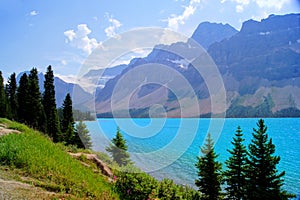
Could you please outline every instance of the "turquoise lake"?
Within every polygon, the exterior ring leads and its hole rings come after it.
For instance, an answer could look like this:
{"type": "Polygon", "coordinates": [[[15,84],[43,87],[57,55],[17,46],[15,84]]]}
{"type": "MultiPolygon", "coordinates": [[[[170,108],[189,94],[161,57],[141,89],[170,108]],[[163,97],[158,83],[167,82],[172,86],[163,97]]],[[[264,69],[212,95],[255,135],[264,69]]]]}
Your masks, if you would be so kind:
{"type": "MultiPolygon", "coordinates": [[[[115,136],[117,126],[119,126],[123,135],[127,142],[131,158],[136,164],[140,168],[159,179],[166,178],[174,179],[175,183],[189,185],[195,188],[194,181],[197,177],[197,172],[195,166],[197,161],[197,157],[200,153],[199,148],[203,143],[207,132],[210,132],[215,142],[215,150],[219,154],[218,161],[223,163],[228,158],[229,154],[226,150],[232,148],[231,141],[237,127],[240,125],[243,131],[246,145],[251,141],[253,128],[256,128],[257,119],[252,118],[242,119],[186,119],[169,119],[99,119],[93,122],[86,122],[92,138],[93,144],[93,149],[97,151],[104,151],[108,145],[110,140],[115,136]]],[[[284,189],[300,196],[300,118],[266,118],[265,123],[268,128],[267,133],[272,139],[276,147],[275,154],[280,156],[281,160],[278,166],[279,171],[286,171],[284,189]]],[[[223,164],[223,170],[226,165],[223,164]]]]}

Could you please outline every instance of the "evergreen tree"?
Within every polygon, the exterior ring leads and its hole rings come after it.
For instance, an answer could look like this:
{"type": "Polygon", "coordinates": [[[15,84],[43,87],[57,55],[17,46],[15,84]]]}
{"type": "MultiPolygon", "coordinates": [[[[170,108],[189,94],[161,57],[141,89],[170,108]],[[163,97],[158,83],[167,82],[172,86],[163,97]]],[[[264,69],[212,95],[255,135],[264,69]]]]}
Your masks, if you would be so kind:
{"type": "Polygon", "coordinates": [[[207,200],[216,200],[220,199],[221,193],[221,184],[222,180],[221,169],[221,163],[217,162],[216,159],[219,156],[215,153],[214,148],[214,144],[210,134],[208,134],[208,136],[206,140],[206,143],[202,149],[201,147],[202,156],[198,157],[198,161],[196,164],[197,170],[198,168],[198,173],[199,179],[196,179],[195,182],[196,186],[198,186],[199,190],[202,194],[202,199],[207,200]]]}
{"type": "Polygon", "coordinates": [[[17,90],[17,97],[18,107],[17,111],[18,117],[18,121],[22,123],[27,123],[27,118],[29,114],[30,110],[29,103],[29,88],[28,77],[26,73],[24,73],[21,77],[19,82],[19,86],[17,90]]]}
{"type": "Polygon", "coordinates": [[[73,116],[72,105],[72,100],[70,94],[68,93],[65,98],[63,103],[62,110],[63,113],[62,114],[63,116],[61,120],[61,128],[62,136],[60,137],[60,141],[66,142],[66,144],[74,144],[74,140],[73,142],[75,132],[74,131],[74,124],[75,124],[73,116]]]}
{"type": "Polygon", "coordinates": [[[9,77],[8,82],[6,89],[7,96],[9,107],[9,118],[13,120],[17,120],[18,113],[17,112],[18,108],[17,97],[17,91],[16,74],[14,73],[9,77]]]}
{"type": "Polygon", "coordinates": [[[254,200],[280,200],[287,199],[290,197],[294,196],[289,194],[286,191],[282,190],[283,181],[282,177],[284,176],[285,172],[278,173],[276,166],[280,160],[280,156],[274,156],[275,150],[275,146],[272,142],[272,139],[268,139],[267,128],[264,123],[264,122],[261,118],[257,124],[258,128],[254,129],[253,138],[249,146],[249,158],[247,161],[249,165],[248,168],[247,176],[249,180],[247,186],[248,195],[247,199],[254,200]]]}
{"type": "Polygon", "coordinates": [[[77,147],[82,148],[90,149],[92,148],[92,144],[90,135],[89,134],[89,130],[87,128],[86,124],[84,124],[81,120],[76,126],[75,136],[74,143],[75,143],[77,147]]]}
{"type": "Polygon", "coordinates": [[[10,111],[10,107],[9,103],[10,105],[9,99],[8,86],[6,83],[4,88],[5,100],[5,117],[9,119],[13,118],[12,117],[11,110],[10,111]]]}
{"type": "Polygon", "coordinates": [[[29,125],[41,131],[45,131],[45,114],[43,108],[41,99],[41,95],[39,85],[38,72],[36,68],[33,68],[30,72],[29,76],[28,77],[28,85],[29,91],[28,96],[28,100],[29,106],[28,104],[28,109],[30,109],[30,112],[28,112],[27,120],[26,120],[28,124],[29,125]]]}
{"type": "Polygon", "coordinates": [[[7,115],[6,111],[7,113],[7,110],[6,97],[4,87],[4,80],[2,76],[2,72],[0,70],[0,117],[6,117],[7,115]]]}
{"type": "Polygon", "coordinates": [[[107,150],[112,156],[113,160],[121,166],[125,166],[129,164],[130,162],[130,156],[128,152],[127,151],[128,148],[126,144],[126,140],[123,137],[120,131],[120,129],[119,127],[117,128],[116,137],[112,139],[112,142],[109,147],[106,148],[106,152],[107,150]]]}
{"type": "Polygon", "coordinates": [[[243,145],[244,140],[241,128],[238,125],[235,135],[232,142],[233,148],[232,150],[227,150],[231,155],[227,161],[225,162],[227,167],[227,169],[224,173],[225,177],[225,180],[227,184],[226,190],[227,194],[226,199],[235,200],[240,200],[245,199],[246,187],[245,189],[246,183],[246,167],[247,151],[245,145],[243,145]]]}
{"type": "Polygon", "coordinates": [[[54,76],[53,73],[51,66],[48,66],[47,71],[45,75],[44,88],[43,98],[42,101],[45,113],[46,119],[46,133],[51,137],[52,137],[54,142],[58,142],[58,137],[60,134],[60,126],[57,112],[55,96],[54,76]]]}

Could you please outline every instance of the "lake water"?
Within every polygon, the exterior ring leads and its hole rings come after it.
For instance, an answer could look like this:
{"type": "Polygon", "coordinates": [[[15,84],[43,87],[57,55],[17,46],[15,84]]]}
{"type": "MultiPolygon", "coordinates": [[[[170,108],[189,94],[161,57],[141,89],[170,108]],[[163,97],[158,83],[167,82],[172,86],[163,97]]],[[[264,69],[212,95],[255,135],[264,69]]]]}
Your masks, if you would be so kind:
{"type": "MultiPolygon", "coordinates": [[[[94,122],[86,122],[92,138],[93,144],[93,149],[97,151],[104,151],[108,145],[110,140],[115,136],[117,126],[119,126],[123,135],[127,142],[131,158],[138,166],[158,179],[167,178],[173,179],[176,183],[189,185],[194,187],[194,181],[197,177],[197,170],[195,167],[199,153],[199,148],[203,143],[207,132],[211,133],[215,142],[215,151],[219,154],[218,161],[223,162],[230,156],[226,149],[232,149],[231,141],[237,126],[241,126],[246,140],[244,145],[248,145],[252,137],[253,128],[256,128],[257,119],[248,118],[246,119],[179,119],[99,119],[94,122]]],[[[275,154],[281,156],[281,160],[278,166],[279,171],[286,170],[284,189],[300,196],[300,118],[269,118],[264,120],[268,128],[267,133],[272,138],[276,148],[275,154]]]]}

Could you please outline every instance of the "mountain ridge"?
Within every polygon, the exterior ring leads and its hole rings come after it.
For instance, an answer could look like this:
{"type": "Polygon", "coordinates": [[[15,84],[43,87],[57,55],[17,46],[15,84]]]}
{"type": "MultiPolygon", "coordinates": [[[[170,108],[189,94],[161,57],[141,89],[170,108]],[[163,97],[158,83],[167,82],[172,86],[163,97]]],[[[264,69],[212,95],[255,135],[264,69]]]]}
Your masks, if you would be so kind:
{"type": "Polygon", "coordinates": [[[239,32],[234,28],[228,24],[216,23],[207,22],[203,22],[198,25],[198,26],[192,35],[191,38],[200,44],[203,48],[207,49],[209,46],[215,42],[219,42],[225,39],[227,39],[239,32]]]}
{"type": "MultiPolygon", "coordinates": [[[[227,95],[227,117],[249,117],[261,115],[260,117],[267,117],[280,115],[290,109],[295,110],[293,115],[300,116],[298,111],[300,107],[299,95],[300,79],[300,14],[289,14],[280,16],[271,15],[266,19],[259,21],[249,20],[243,23],[242,30],[229,37],[225,37],[221,40],[212,42],[207,51],[214,61],[218,68],[223,79],[227,95]]],[[[164,65],[174,69],[185,77],[193,87],[197,95],[200,107],[204,107],[203,112],[199,116],[215,115],[219,113],[213,113],[206,107],[211,107],[210,96],[208,89],[204,81],[191,66],[188,62],[183,67],[183,58],[171,52],[181,51],[193,53],[190,49],[190,44],[186,43],[176,43],[168,46],[157,45],[147,57],[132,60],[122,73],[107,82],[104,88],[96,92],[96,107],[98,116],[109,116],[111,111],[111,95],[114,87],[125,73],[135,68],[140,65],[155,63],[164,65]]],[[[170,98],[171,93],[167,90],[158,90],[162,87],[154,87],[152,84],[141,87],[139,92],[132,94],[131,100],[130,104],[118,113],[123,113],[127,108],[131,113],[131,117],[147,117],[147,113],[151,106],[158,103],[163,106],[168,117],[180,117],[180,109],[174,98],[170,98]],[[153,94],[153,100],[146,100],[135,94],[143,94],[149,98],[153,94]]],[[[122,117],[122,114],[114,117],[122,117]]],[[[200,24],[198,28],[204,26],[200,24]]],[[[188,117],[198,117],[192,115],[188,117]]],[[[195,33],[199,32],[195,29],[195,33]]]]}

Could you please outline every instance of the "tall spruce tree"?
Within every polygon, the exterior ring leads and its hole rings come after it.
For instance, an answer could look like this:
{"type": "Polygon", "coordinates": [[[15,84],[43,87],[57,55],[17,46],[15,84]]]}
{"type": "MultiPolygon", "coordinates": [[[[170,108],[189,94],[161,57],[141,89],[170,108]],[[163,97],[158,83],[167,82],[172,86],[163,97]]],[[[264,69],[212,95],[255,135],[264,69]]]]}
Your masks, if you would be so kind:
{"type": "Polygon", "coordinates": [[[74,142],[77,147],[81,148],[90,149],[92,148],[92,144],[90,135],[89,134],[89,130],[87,128],[86,124],[81,121],[78,121],[80,122],[76,124],[75,131],[75,135],[74,142]]]}
{"type": "Polygon", "coordinates": [[[221,188],[222,178],[221,167],[221,163],[216,161],[217,155],[214,150],[214,144],[210,134],[208,132],[208,134],[205,145],[201,148],[202,156],[198,157],[198,161],[196,164],[196,166],[198,170],[198,174],[199,178],[195,180],[196,187],[197,185],[199,189],[199,190],[202,194],[202,199],[207,200],[217,200],[221,198],[221,188]]]}
{"type": "Polygon", "coordinates": [[[72,100],[70,94],[68,93],[65,98],[63,103],[62,110],[63,113],[61,114],[63,115],[61,121],[61,129],[62,135],[61,133],[60,141],[64,142],[67,144],[74,144],[74,137],[75,133],[74,126],[75,122],[74,122],[72,106],[72,100]]]}
{"type": "Polygon", "coordinates": [[[106,148],[106,152],[107,150],[112,156],[113,160],[121,166],[125,166],[129,164],[131,162],[129,153],[127,151],[128,148],[126,144],[126,140],[123,137],[120,131],[120,129],[118,126],[115,138],[112,139],[112,143],[110,143],[110,146],[106,148]]]}
{"type": "Polygon", "coordinates": [[[7,96],[9,108],[9,118],[13,120],[17,120],[18,115],[17,111],[18,109],[17,94],[17,90],[16,75],[14,72],[8,79],[8,83],[6,89],[7,96]]]}
{"type": "Polygon", "coordinates": [[[231,155],[228,160],[225,161],[227,168],[228,169],[224,172],[225,178],[227,185],[225,189],[226,191],[226,199],[235,200],[244,200],[246,196],[246,168],[247,151],[245,146],[243,143],[244,141],[242,131],[240,127],[238,125],[235,135],[232,142],[233,148],[232,150],[227,150],[231,155]]]}
{"type": "Polygon", "coordinates": [[[278,173],[276,166],[280,160],[280,156],[274,156],[275,150],[275,146],[272,141],[272,139],[268,139],[267,128],[264,123],[264,120],[260,119],[257,124],[258,128],[252,130],[254,131],[252,140],[248,147],[249,149],[248,170],[247,175],[248,179],[247,190],[247,199],[252,200],[283,200],[294,196],[281,189],[283,182],[282,176],[284,176],[285,172],[278,173]]]}
{"type": "Polygon", "coordinates": [[[29,125],[41,131],[45,131],[45,121],[46,119],[43,107],[42,105],[41,96],[39,85],[38,72],[36,68],[32,68],[28,77],[28,103],[28,107],[30,110],[30,112],[28,112],[27,120],[26,120],[28,124],[29,125]]]}
{"type": "Polygon", "coordinates": [[[22,123],[26,123],[27,125],[27,118],[29,114],[30,110],[29,103],[29,88],[28,77],[26,73],[24,73],[21,77],[19,82],[19,86],[17,90],[17,97],[18,107],[17,111],[18,117],[18,121],[22,123]]]}
{"type": "Polygon", "coordinates": [[[0,117],[6,117],[7,115],[7,105],[6,103],[7,101],[4,88],[4,80],[2,76],[2,71],[0,71],[0,117]]]}
{"type": "Polygon", "coordinates": [[[52,138],[54,142],[58,142],[60,134],[60,127],[58,115],[56,105],[55,93],[54,78],[53,71],[51,66],[52,65],[48,66],[47,71],[44,77],[45,77],[44,86],[44,91],[43,95],[42,102],[44,108],[46,119],[46,133],[52,138]]]}

